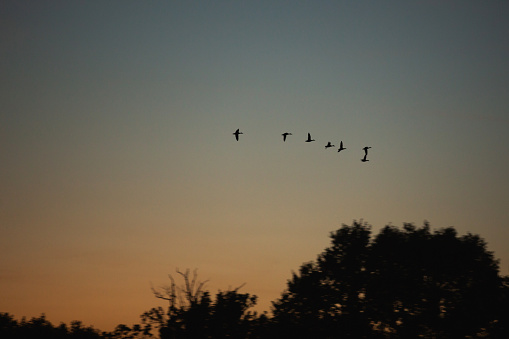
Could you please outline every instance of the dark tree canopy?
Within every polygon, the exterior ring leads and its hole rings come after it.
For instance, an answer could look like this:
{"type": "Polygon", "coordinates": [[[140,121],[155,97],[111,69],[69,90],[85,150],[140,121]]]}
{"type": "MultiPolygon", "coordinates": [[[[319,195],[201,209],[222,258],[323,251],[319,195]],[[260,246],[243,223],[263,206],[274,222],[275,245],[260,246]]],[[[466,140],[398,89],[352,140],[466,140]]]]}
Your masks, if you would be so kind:
{"type": "Polygon", "coordinates": [[[261,338],[444,338],[509,338],[509,277],[500,277],[498,262],[487,248],[485,241],[477,235],[469,234],[459,236],[454,228],[444,228],[432,231],[426,222],[421,228],[407,223],[401,228],[386,225],[376,236],[372,235],[371,226],[363,222],[355,222],[350,226],[345,225],[330,234],[331,244],[313,261],[305,263],[293,274],[280,298],[273,302],[272,316],[249,311],[257,302],[257,296],[239,292],[240,287],[217,292],[214,296],[204,288],[207,281],[198,281],[196,271],[176,272],[183,283],[179,285],[170,274],[170,285],[152,291],[156,297],[168,303],[166,308],[156,307],[142,314],[141,323],[131,326],[120,324],[111,332],[101,332],[78,321],[54,326],[42,315],[38,318],[16,320],[8,313],[0,313],[0,339],[35,338],[126,339],[159,338],[163,339],[176,338],[261,338]]]}
{"type": "Polygon", "coordinates": [[[185,282],[182,286],[178,286],[170,274],[171,284],[159,290],[153,289],[154,295],[158,298],[168,301],[168,307],[165,311],[162,307],[152,309],[142,315],[143,323],[153,325],[158,328],[161,339],[170,338],[246,338],[253,335],[256,330],[255,326],[258,322],[256,313],[252,313],[247,310],[256,304],[257,296],[246,293],[238,293],[241,286],[232,290],[219,291],[213,301],[209,292],[203,289],[206,282],[197,281],[196,270],[191,277],[189,270],[183,272],[176,270],[185,282]]]}
{"type": "Polygon", "coordinates": [[[83,326],[82,322],[78,321],[72,321],[69,327],[63,323],[58,326],[54,326],[51,322],[47,320],[44,314],[38,317],[33,317],[29,320],[23,317],[20,321],[15,320],[13,315],[8,313],[0,312],[0,338],[5,339],[47,338],[50,339],[97,339],[102,338],[100,331],[97,330],[90,326],[83,326]]]}
{"type": "Polygon", "coordinates": [[[351,227],[345,225],[331,234],[331,246],[318,256],[316,261],[303,264],[288,282],[288,288],[277,301],[273,302],[274,328],[282,334],[286,333],[289,337],[340,338],[417,338],[462,338],[473,336],[507,333],[506,323],[507,317],[504,313],[503,299],[507,299],[507,279],[499,276],[498,262],[486,248],[486,243],[479,236],[470,234],[459,236],[452,227],[431,232],[428,223],[419,228],[407,223],[402,229],[387,225],[372,239],[370,226],[362,222],[354,222],[351,227]]]}

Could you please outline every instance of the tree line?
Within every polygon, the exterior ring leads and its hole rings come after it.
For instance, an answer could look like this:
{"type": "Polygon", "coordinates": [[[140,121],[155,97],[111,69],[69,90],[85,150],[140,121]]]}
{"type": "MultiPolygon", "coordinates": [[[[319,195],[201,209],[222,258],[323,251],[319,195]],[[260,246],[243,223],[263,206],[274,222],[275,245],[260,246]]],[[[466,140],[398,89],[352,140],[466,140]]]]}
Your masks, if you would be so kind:
{"type": "Polygon", "coordinates": [[[198,280],[197,271],[176,271],[180,284],[169,274],[170,284],[158,289],[152,288],[155,297],[166,302],[168,306],[152,308],[140,316],[140,323],[133,326],[119,325],[111,332],[101,332],[78,321],[54,326],[42,316],[28,320],[17,321],[8,313],[0,313],[0,338],[159,338],[163,339],[186,338],[369,338],[509,338],[509,277],[500,275],[499,262],[487,248],[487,244],[479,235],[469,234],[459,236],[454,228],[450,227],[432,231],[428,222],[419,228],[407,222],[401,229],[388,224],[373,237],[370,225],[362,221],[355,221],[350,225],[345,225],[330,234],[331,244],[313,260],[302,264],[298,271],[293,273],[280,297],[272,303],[271,311],[260,314],[251,310],[257,301],[257,296],[239,291],[242,287],[217,292],[214,296],[205,287],[207,281],[198,280]]]}

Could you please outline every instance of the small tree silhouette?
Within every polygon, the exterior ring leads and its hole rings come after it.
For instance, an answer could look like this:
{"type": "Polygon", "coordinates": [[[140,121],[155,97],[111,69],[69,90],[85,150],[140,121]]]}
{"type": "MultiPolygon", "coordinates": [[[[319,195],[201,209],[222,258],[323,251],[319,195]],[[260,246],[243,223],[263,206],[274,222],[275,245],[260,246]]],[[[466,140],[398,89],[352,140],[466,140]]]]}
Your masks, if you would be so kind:
{"type": "Polygon", "coordinates": [[[29,321],[24,317],[19,321],[15,320],[11,314],[0,312],[0,338],[5,339],[43,338],[68,339],[98,339],[103,337],[98,330],[90,326],[84,326],[82,322],[78,321],[72,321],[70,327],[63,323],[56,327],[51,322],[47,320],[45,314],[42,314],[38,317],[32,317],[29,321]]]}
{"type": "Polygon", "coordinates": [[[169,274],[170,284],[159,289],[152,288],[155,297],[169,302],[166,313],[161,307],[153,308],[142,315],[143,323],[148,324],[154,324],[159,330],[161,338],[221,338],[225,337],[246,338],[252,329],[250,320],[256,317],[256,313],[252,313],[247,310],[256,304],[257,296],[239,293],[241,286],[232,290],[218,292],[214,301],[210,298],[210,293],[203,288],[208,281],[198,281],[197,276],[197,270],[193,271],[192,278],[188,268],[184,273],[177,269],[177,273],[183,279],[184,283],[178,286],[173,277],[169,274]]]}

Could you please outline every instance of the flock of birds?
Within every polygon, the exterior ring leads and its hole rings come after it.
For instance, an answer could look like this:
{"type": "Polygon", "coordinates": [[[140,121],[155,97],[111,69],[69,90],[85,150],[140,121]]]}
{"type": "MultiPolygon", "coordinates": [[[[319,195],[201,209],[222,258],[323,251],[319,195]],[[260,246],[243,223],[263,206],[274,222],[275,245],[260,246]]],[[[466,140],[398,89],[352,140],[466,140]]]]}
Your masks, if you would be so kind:
{"type": "MultiPolygon", "coordinates": [[[[365,146],[367,147],[361,148],[365,151],[364,157],[360,161],[365,162],[369,161],[367,158],[368,153],[368,149],[372,148],[369,146],[365,146]]],[[[236,140],[239,141],[239,135],[244,133],[239,131],[241,130],[239,129],[238,129],[232,134],[235,135],[236,140]]],[[[286,132],[282,134],[284,143],[286,140],[287,136],[292,135],[292,133],[286,132]]],[[[338,148],[338,152],[342,152],[340,151],[345,150],[347,149],[343,146],[343,141],[340,141],[340,147],[338,148]]],[[[310,133],[308,133],[308,138],[304,141],[307,142],[312,142],[316,140],[312,139],[310,133]]],[[[335,146],[329,141],[325,147],[325,149],[327,149],[335,146]]]]}

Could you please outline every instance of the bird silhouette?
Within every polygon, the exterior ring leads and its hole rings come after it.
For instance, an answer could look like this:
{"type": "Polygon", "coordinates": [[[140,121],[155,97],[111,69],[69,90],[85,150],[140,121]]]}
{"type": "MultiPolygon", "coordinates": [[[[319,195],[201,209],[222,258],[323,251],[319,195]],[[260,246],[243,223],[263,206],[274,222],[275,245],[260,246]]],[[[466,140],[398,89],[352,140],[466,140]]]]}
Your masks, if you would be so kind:
{"type": "Polygon", "coordinates": [[[291,133],[286,132],[282,134],[283,138],[284,143],[286,140],[287,135],[292,135],[292,133],[291,133]]]}
{"type": "Polygon", "coordinates": [[[346,149],[347,148],[343,147],[343,143],[341,140],[340,144],[340,148],[339,146],[338,152],[339,152],[346,149]]]}
{"type": "Polygon", "coordinates": [[[308,133],[308,137],[306,141],[307,142],[311,142],[316,140],[312,139],[311,138],[310,133],[308,133]]]}
{"type": "Polygon", "coordinates": [[[330,141],[329,141],[327,145],[325,147],[326,149],[331,147],[335,147],[335,145],[332,145],[330,141]]]}
{"type": "Polygon", "coordinates": [[[240,129],[237,129],[236,132],[232,133],[234,134],[237,141],[239,140],[239,134],[244,134],[238,130],[240,129]]]}
{"type": "Polygon", "coordinates": [[[363,149],[365,152],[365,157],[366,157],[368,153],[368,149],[373,148],[371,147],[366,146],[366,147],[363,148],[363,149]]]}
{"type": "Polygon", "coordinates": [[[365,153],[364,158],[360,160],[363,162],[369,161],[368,159],[367,161],[368,149],[372,148],[367,146],[362,149],[366,152],[365,153]]]}

